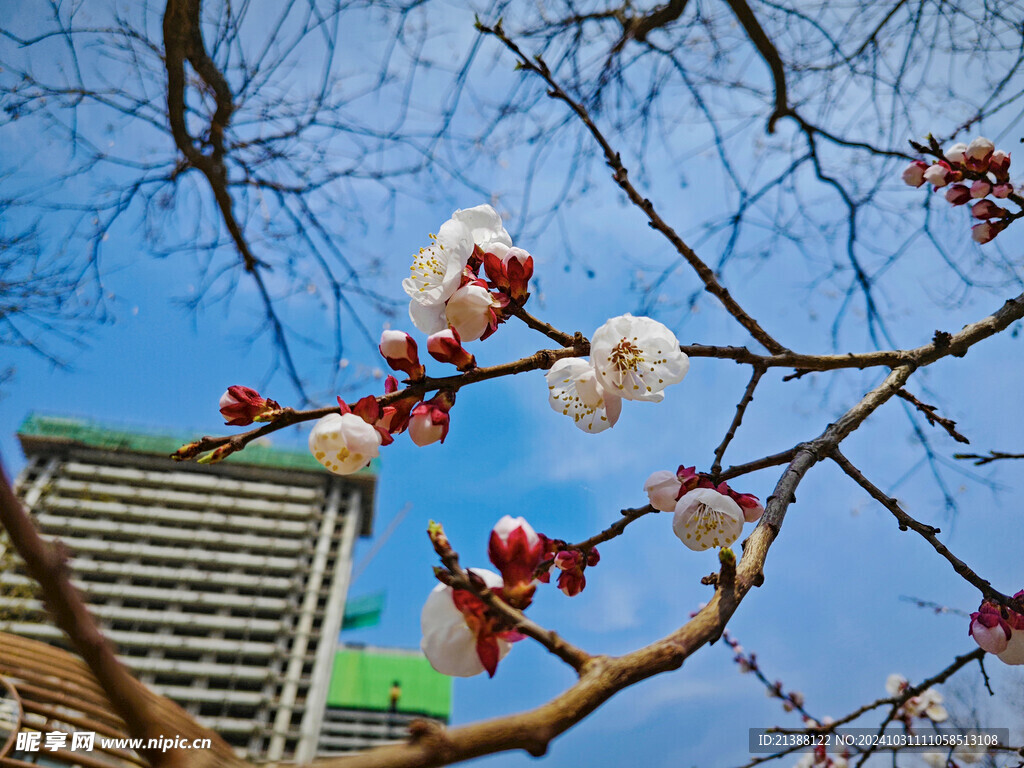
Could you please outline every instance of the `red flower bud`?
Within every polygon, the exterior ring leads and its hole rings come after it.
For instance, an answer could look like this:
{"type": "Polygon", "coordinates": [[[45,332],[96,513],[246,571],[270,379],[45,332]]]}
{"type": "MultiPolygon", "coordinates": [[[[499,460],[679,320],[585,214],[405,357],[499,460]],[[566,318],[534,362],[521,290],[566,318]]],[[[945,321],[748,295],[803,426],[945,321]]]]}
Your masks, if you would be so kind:
{"type": "Polygon", "coordinates": [[[263,398],[256,390],[240,385],[234,385],[229,387],[219,400],[219,411],[226,421],[226,425],[239,426],[246,426],[257,420],[262,420],[270,413],[280,409],[279,404],[274,400],[263,398]]]}
{"type": "Polygon", "coordinates": [[[449,328],[433,334],[427,339],[427,348],[430,355],[440,362],[453,364],[461,371],[466,371],[476,367],[475,357],[462,346],[458,331],[453,328],[449,328]]]}
{"type": "Polygon", "coordinates": [[[961,184],[956,184],[949,187],[945,196],[947,201],[952,205],[957,206],[965,204],[972,198],[973,188],[969,189],[965,186],[961,184]]]}
{"type": "Polygon", "coordinates": [[[411,380],[422,379],[425,373],[425,368],[419,362],[416,342],[406,332],[394,330],[386,330],[382,333],[379,347],[379,351],[392,369],[401,371],[407,374],[411,380]]]}
{"type": "Polygon", "coordinates": [[[447,435],[449,427],[449,416],[448,412],[454,403],[454,393],[442,391],[429,401],[422,402],[412,410],[408,428],[410,437],[415,444],[422,447],[438,441],[443,443],[447,435]]]}
{"type": "Polygon", "coordinates": [[[971,210],[973,218],[980,219],[1004,218],[1008,213],[1007,210],[997,205],[991,200],[984,199],[979,201],[973,205],[971,210]]]}

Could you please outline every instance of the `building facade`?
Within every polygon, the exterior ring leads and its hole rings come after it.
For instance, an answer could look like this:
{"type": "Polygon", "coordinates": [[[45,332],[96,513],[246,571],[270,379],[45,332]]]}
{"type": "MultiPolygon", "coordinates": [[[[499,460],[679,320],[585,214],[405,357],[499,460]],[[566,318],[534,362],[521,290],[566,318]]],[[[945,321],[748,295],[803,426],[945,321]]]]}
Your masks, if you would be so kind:
{"type": "MultiPolygon", "coordinates": [[[[31,415],[18,433],[28,463],[18,480],[18,491],[44,535],[62,540],[71,551],[73,576],[122,658],[143,683],[176,701],[252,760],[305,762],[315,756],[322,727],[348,588],[355,540],[372,532],[375,480],[374,466],[347,478],[330,475],[306,452],[288,452],[255,445],[217,465],[172,462],[167,456],[186,440],[107,428],[79,420],[31,415]]],[[[6,631],[62,646],[63,637],[44,616],[40,602],[24,594],[28,580],[19,572],[0,573],[0,606],[6,631]]]]}

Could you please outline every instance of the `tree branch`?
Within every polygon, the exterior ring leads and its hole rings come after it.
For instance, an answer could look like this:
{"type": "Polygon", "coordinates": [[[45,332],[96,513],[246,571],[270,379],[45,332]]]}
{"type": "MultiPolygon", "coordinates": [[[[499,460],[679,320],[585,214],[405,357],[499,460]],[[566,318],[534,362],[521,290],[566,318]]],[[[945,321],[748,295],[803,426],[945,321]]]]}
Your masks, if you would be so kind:
{"type": "Polygon", "coordinates": [[[763,329],[754,318],[750,316],[721,284],[713,271],[659,215],[650,200],[643,197],[628,179],[628,172],[622,163],[619,153],[615,151],[593,121],[585,107],[566,93],[555,79],[544,60],[539,57],[531,59],[505,34],[500,22],[491,28],[478,22],[477,27],[481,33],[494,36],[508,48],[518,60],[521,69],[537,74],[548,84],[550,97],[563,102],[574,112],[600,146],[608,164],[613,169],[612,178],[635,205],[647,216],[650,226],[665,236],[676,250],[697,274],[708,292],[715,296],[732,316],[760,343],[772,353],[781,353],[788,350],[763,329]]]}

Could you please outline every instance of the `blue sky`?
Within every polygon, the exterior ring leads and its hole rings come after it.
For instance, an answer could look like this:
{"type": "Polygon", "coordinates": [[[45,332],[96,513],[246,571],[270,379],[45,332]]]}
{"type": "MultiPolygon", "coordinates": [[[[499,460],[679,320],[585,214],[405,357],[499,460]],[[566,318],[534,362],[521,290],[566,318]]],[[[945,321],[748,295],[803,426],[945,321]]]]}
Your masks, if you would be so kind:
{"type": "MultiPolygon", "coordinates": [[[[381,533],[405,505],[412,505],[402,524],[353,585],[352,595],[386,589],[389,603],[380,626],[346,633],[349,641],[412,647],[419,643],[419,609],[433,582],[434,557],[424,531],[428,520],[442,521],[464,564],[485,566],[487,533],[502,514],[525,515],[538,530],[566,540],[579,540],[615,521],[619,509],[644,504],[643,482],[652,471],[693,464],[706,470],[750,372],[728,361],[692,360],[689,375],[658,404],[626,403],[617,427],[599,435],[585,435],[548,407],[543,376],[536,372],[473,386],[459,393],[447,444],[418,448],[402,437],[382,452],[376,530],[381,533]]],[[[827,462],[807,476],[767,561],[765,586],[748,595],[729,628],[760,660],[766,674],[805,694],[810,712],[837,717],[883,694],[886,675],[929,676],[972,647],[965,620],[916,608],[899,598],[907,595],[973,611],[979,598],[918,536],[898,531],[892,518],[827,462]]],[[[127,221],[108,240],[105,282],[113,322],[88,328],[82,350],[67,350],[71,368],[63,371],[24,350],[4,350],[16,373],[0,399],[0,447],[9,472],[17,472],[23,461],[13,433],[30,409],[70,414],[123,425],[205,434],[222,432],[216,401],[229,384],[247,384],[289,405],[292,392],[284,375],[274,371],[267,337],[251,338],[259,312],[244,278],[231,299],[188,311],[179,305],[196,288],[196,257],[151,258],[136,226],[127,221]]],[[[701,650],[680,669],[624,691],[554,744],[546,761],[663,767],[746,763],[746,728],[795,724],[750,676],[740,675],[721,644],[701,650]]],[[[662,514],[641,519],[626,535],[606,545],[582,595],[569,600],[552,587],[542,588],[529,614],[591,652],[625,653],[674,629],[711,593],[698,580],[716,567],[714,552],[692,553],[670,534],[670,516],[662,514]]],[[[899,402],[890,402],[842,446],[845,453],[920,519],[943,527],[943,542],[1006,593],[1024,587],[1020,466],[1008,462],[977,471],[959,464],[941,469],[960,507],[956,517],[944,508],[899,402]]],[[[636,310],[641,299],[624,287],[671,264],[674,257],[635,210],[625,205],[600,169],[586,202],[570,207],[565,230],[516,241],[535,255],[538,281],[531,311],[562,329],[590,334],[608,317],[636,310]],[[572,244],[575,258],[565,256],[563,238],[572,244]]],[[[972,448],[1019,450],[1020,340],[1006,334],[914,377],[913,392],[927,386],[972,440],[972,448]]],[[[769,257],[731,264],[724,280],[737,298],[786,344],[802,351],[830,351],[836,284],[815,282],[820,268],[793,249],[777,246],[769,257]]],[[[814,375],[788,383],[778,369],[767,374],[725,463],[740,463],[814,437],[881,377],[875,371],[814,375]]],[[[975,292],[962,302],[936,302],[956,285],[924,252],[895,266],[886,282],[896,340],[910,347],[989,313],[1016,290],[975,292]]],[[[454,209],[486,201],[454,186],[399,195],[394,225],[350,233],[345,246],[380,259],[379,290],[399,302],[411,255],[454,209]]],[[[455,724],[537,706],[571,683],[569,669],[526,640],[500,664],[497,676],[455,681],[455,724]]],[[[686,238],[697,240],[729,194],[703,153],[693,174],[702,184],[682,190],[652,171],[650,194],[686,238]]],[[[679,269],[657,313],[685,343],[754,344],[708,299],[686,314],[675,305],[700,286],[689,272],[679,269]]],[[[549,345],[514,321],[472,348],[481,364],[503,363],[549,345]]],[[[341,391],[348,401],[381,388],[371,371],[384,366],[364,341],[349,341],[341,391]]],[[[487,180],[499,194],[522,184],[525,151],[508,148],[487,180]]],[[[317,302],[299,295],[287,299],[288,315],[310,336],[329,332],[317,302]]],[[[323,404],[333,362],[322,351],[302,349],[298,360],[323,404]]],[[[766,498],[779,474],[769,469],[735,482],[737,488],[766,498]]],[[[869,348],[855,305],[841,338],[851,350],[869,348]]],[[[887,201],[906,206],[927,193],[901,188],[895,175],[887,201]]],[[[1021,679],[994,660],[987,665],[995,686],[1019,685],[1021,679]]],[[[562,181],[556,166],[535,180],[541,195],[555,195],[562,181]]],[[[295,429],[273,435],[277,446],[304,447],[307,432],[295,429]]],[[[948,459],[960,446],[925,425],[939,455],[948,459]]],[[[493,767],[533,764],[521,753],[478,760],[493,767]]],[[[970,254],[966,223],[951,228],[951,247],[970,254]]],[[[507,192],[499,203],[516,238],[515,193],[507,192]]],[[[471,39],[462,15],[450,11],[456,40],[471,39]]],[[[39,140],[10,124],[3,129],[23,147],[39,140]]],[[[369,313],[363,319],[375,335],[386,323],[369,313]]],[[[402,309],[390,326],[413,330],[402,309]]],[[[363,541],[355,556],[358,564],[374,542],[363,541]]],[[[713,262],[717,240],[703,246],[713,262]]]]}

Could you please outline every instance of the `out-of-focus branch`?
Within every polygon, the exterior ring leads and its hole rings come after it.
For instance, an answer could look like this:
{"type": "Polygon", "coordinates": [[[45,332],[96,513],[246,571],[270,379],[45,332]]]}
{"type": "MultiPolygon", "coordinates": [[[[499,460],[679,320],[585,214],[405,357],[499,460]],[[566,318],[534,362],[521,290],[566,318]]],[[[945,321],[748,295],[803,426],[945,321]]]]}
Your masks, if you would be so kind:
{"type": "Polygon", "coordinates": [[[769,67],[774,87],[774,109],[768,120],[768,131],[773,134],[777,120],[791,113],[788,99],[785,69],[779,52],[767,35],[746,0],[726,0],[747,35],[769,67]]]}
{"type": "Polygon", "coordinates": [[[288,376],[304,403],[309,401],[294,362],[285,330],[260,270],[268,266],[256,258],[235,215],[233,203],[228,187],[228,174],[225,162],[224,134],[234,109],[233,97],[226,81],[209,56],[203,42],[201,27],[201,0],[168,0],[163,21],[167,83],[167,99],[168,117],[175,143],[190,165],[200,171],[207,180],[226,228],[247,272],[251,274],[262,300],[267,320],[271,327],[288,376]],[[207,154],[189,132],[186,122],[186,85],[185,64],[186,60],[215,95],[216,108],[208,126],[206,142],[212,147],[207,154]]]}

